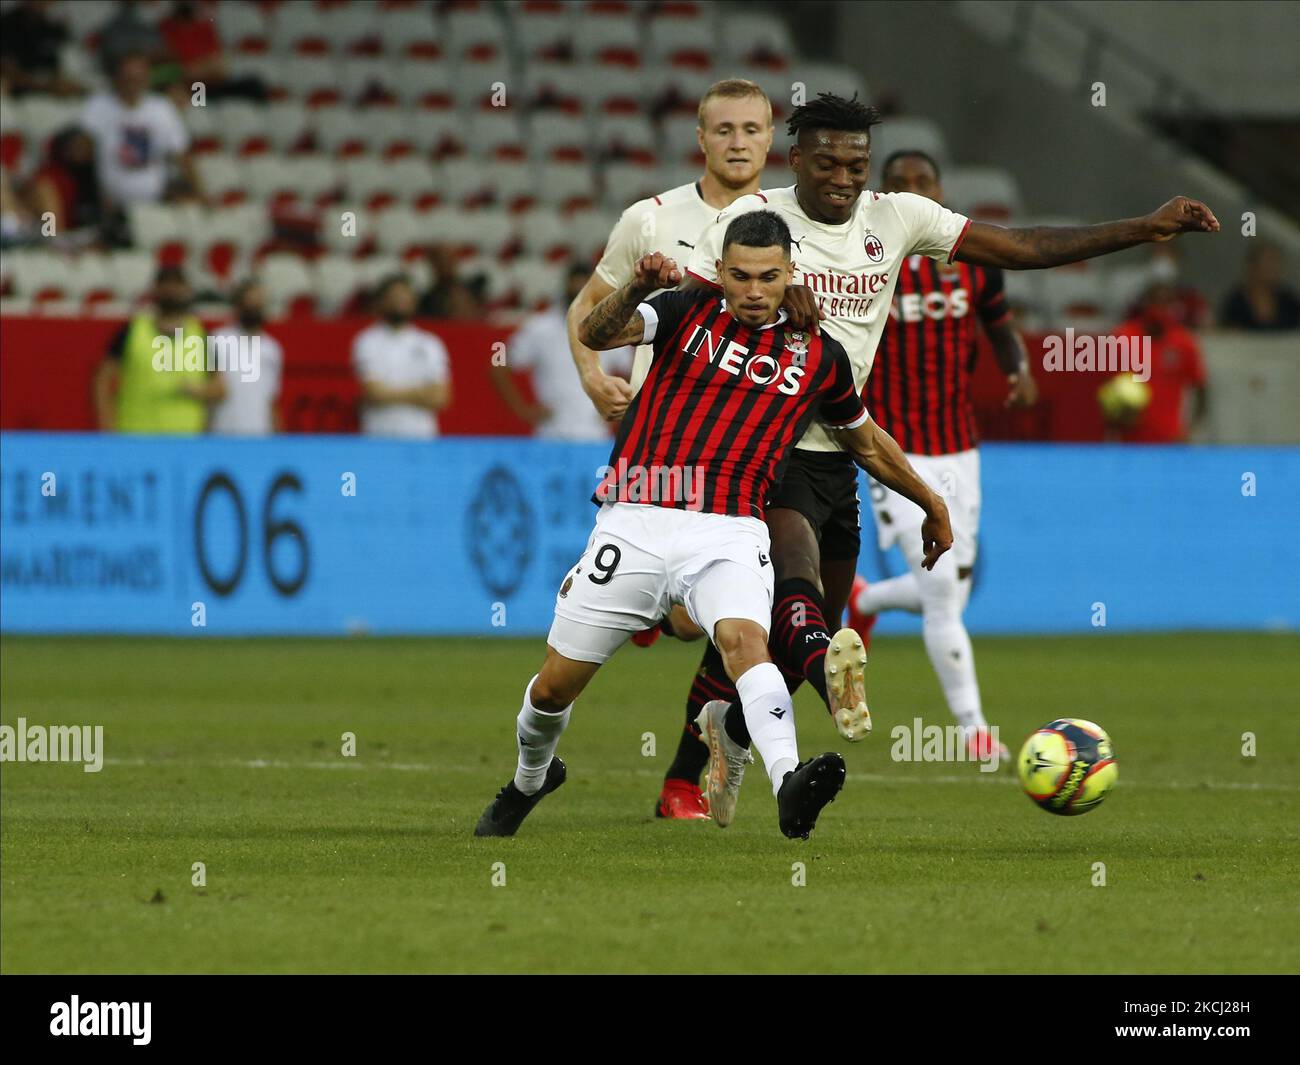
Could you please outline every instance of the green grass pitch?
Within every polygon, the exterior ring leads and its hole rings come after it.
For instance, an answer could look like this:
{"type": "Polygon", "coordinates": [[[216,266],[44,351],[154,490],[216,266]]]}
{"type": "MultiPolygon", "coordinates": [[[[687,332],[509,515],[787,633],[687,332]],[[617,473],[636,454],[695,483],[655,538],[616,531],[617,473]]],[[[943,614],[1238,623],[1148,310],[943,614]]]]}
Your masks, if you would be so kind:
{"type": "Polygon", "coordinates": [[[843,745],[812,693],[798,694],[801,752],[843,749],[849,782],[807,843],[784,840],[761,766],[751,769],[733,826],[655,821],[651,809],[680,730],[683,698],[700,649],[671,641],[620,651],[579,703],[560,749],[570,768],[569,784],[541,804],[514,840],[473,840],[474,821],[514,767],[513,718],[542,648],[541,639],[273,641],[6,638],[0,647],[4,724],[104,724],[106,764],[98,775],[71,764],[4,764],[0,782],[3,972],[644,972],[1009,972],[1054,973],[1295,971],[1300,965],[1300,909],[1295,905],[1300,827],[1300,636],[1276,634],[1173,634],[976,640],[985,704],[1014,753],[1027,731],[1060,715],[1093,718],[1111,732],[1120,766],[1120,784],[1102,807],[1080,818],[1050,817],[1021,795],[1011,772],[980,774],[973,765],[892,763],[889,729],[920,714],[929,723],[948,724],[920,639],[877,639],[868,673],[876,733],[862,745],[843,745]],[[341,755],[343,733],[356,733],[356,757],[341,755]],[[1256,735],[1257,756],[1242,757],[1243,732],[1256,735]],[[206,864],[206,887],[192,885],[193,863],[206,864]],[[655,733],[656,756],[643,755],[643,733],[655,733]],[[795,886],[794,862],[805,863],[806,886],[795,886]],[[1105,863],[1105,886],[1094,886],[1096,862],[1105,863]]]}

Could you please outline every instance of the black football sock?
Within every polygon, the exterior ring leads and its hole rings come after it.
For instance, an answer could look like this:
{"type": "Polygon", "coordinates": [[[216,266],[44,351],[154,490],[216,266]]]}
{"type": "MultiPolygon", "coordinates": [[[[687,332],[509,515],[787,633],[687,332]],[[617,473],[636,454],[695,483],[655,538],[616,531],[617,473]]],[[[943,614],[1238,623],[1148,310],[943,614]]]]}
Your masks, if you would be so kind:
{"type": "Polygon", "coordinates": [[[705,703],[714,700],[732,701],[737,698],[734,686],[727,676],[721,657],[711,642],[707,642],[704,656],[693,680],[686,703],[686,722],[675,756],[665,776],[665,780],[676,779],[689,781],[698,785],[700,776],[707,763],[709,755],[707,744],[701,741],[696,718],[705,703]]]}
{"type": "Polygon", "coordinates": [[[769,649],[773,658],[789,682],[792,677],[806,679],[816,690],[823,701],[829,707],[824,666],[825,655],[830,643],[821,596],[811,582],[801,579],[785,579],[775,589],[769,649]]]}

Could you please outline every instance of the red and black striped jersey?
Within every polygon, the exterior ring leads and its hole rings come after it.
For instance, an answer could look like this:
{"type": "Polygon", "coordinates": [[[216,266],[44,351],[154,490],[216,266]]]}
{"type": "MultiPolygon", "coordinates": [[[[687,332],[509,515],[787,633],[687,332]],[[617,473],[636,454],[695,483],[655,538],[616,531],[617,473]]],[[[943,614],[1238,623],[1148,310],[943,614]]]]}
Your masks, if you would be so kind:
{"type": "Polygon", "coordinates": [[[987,326],[999,325],[1009,317],[1001,270],[957,262],[948,265],[920,255],[911,255],[902,263],[890,312],[864,393],[875,421],[897,441],[904,452],[916,454],[950,454],[975,447],[979,441],[968,390],[977,352],[975,315],[987,326]]]}
{"type": "Polygon", "coordinates": [[[793,447],[815,416],[834,428],[855,428],[867,419],[845,348],[823,331],[820,336],[791,328],[782,312],[778,322],[752,330],[733,317],[716,291],[692,290],[660,293],[639,306],[654,355],[645,383],[625,413],[603,478],[594,497],[597,502],[638,502],[738,516],[763,517],[764,502],[793,447]]]}

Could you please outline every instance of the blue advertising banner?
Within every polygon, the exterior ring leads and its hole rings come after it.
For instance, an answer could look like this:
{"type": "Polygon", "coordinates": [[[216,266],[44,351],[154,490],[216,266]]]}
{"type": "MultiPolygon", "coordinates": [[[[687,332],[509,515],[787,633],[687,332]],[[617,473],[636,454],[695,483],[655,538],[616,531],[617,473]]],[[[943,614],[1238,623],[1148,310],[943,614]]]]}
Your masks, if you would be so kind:
{"type": "MultiPolygon", "coordinates": [[[[608,447],[514,439],[456,438],[416,444],[348,436],[192,439],[0,433],[0,626],[5,632],[199,634],[545,634],[557,586],[586,543],[596,511],[589,500],[608,447]]],[[[975,632],[1065,632],[1090,630],[1103,603],[1107,630],[1300,627],[1300,584],[1292,544],[1300,517],[1300,450],[989,445],[982,449],[984,505],[969,625],[975,632]]],[[[872,577],[900,570],[898,554],[880,555],[866,506],[861,571],[872,577]]],[[[882,619],[880,632],[917,631],[918,620],[901,614],[882,619]]]]}

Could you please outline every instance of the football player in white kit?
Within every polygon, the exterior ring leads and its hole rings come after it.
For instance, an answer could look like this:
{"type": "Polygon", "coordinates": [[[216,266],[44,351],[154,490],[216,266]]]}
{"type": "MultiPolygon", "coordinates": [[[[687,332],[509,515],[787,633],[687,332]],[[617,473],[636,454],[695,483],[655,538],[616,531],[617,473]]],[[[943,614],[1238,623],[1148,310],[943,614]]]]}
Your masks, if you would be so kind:
{"type": "MultiPolygon", "coordinates": [[[[859,389],[865,385],[890,308],[900,265],[910,254],[1006,269],[1048,268],[1114,252],[1143,243],[1169,240],[1183,232],[1218,232],[1220,224],[1205,204],[1178,196],[1146,216],[1089,226],[1010,228],[974,222],[922,196],[906,192],[884,194],[868,191],[871,128],[881,120],[873,107],[824,92],[792,112],[787,127],[795,141],[789,152],[796,185],[739,198],[697,239],[682,287],[719,285],[715,265],[727,224],[744,211],[771,210],[787,220],[792,236],[792,282],[784,305],[795,323],[816,330],[820,324],[847,349],[859,389]]],[[[860,540],[856,469],[837,441],[826,429],[814,424],[796,445],[788,466],[766,505],[776,583],[771,635],[773,657],[794,689],[805,678],[816,686],[844,738],[859,741],[871,730],[861,669],[867,660],[860,636],[849,627],[829,636],[826,620],[842,620],[854,577],[860,540]]],[[[708,720],[724,716],[729,739],[743,744],[744,722],[727,691],[725,672],[712,665],[707,654],[696,680],[706,679],[719,694],[704,707],[708,720]]],[[[726,763],[727,753],[710,744],[713,761],[726,763]]]]}

